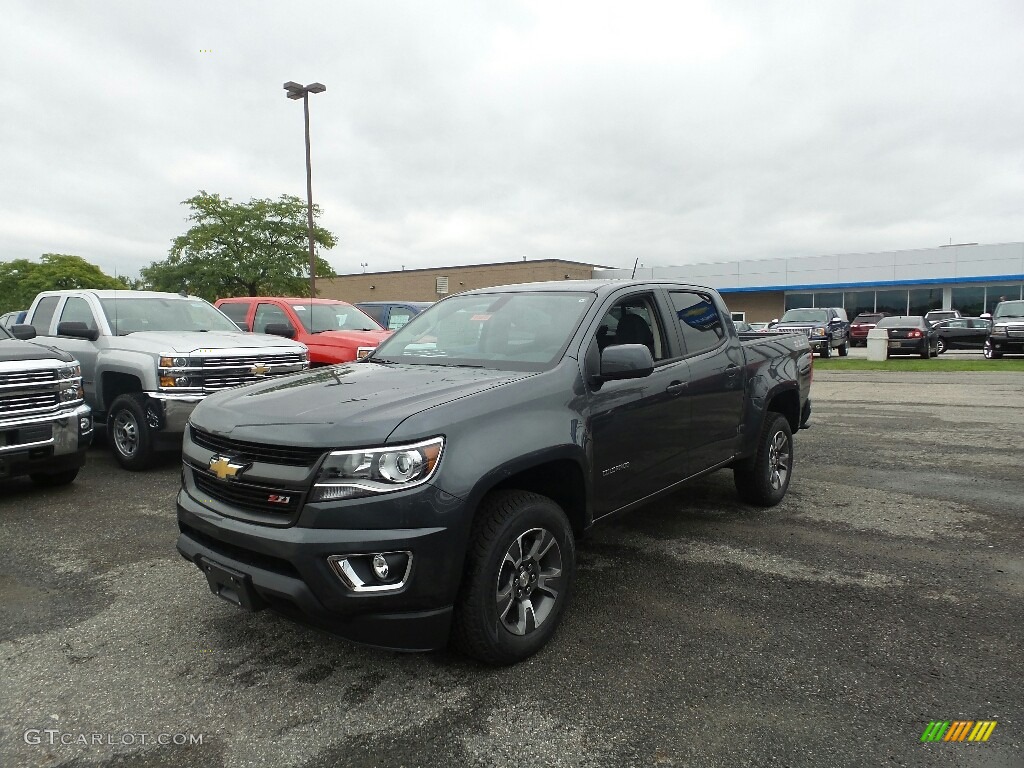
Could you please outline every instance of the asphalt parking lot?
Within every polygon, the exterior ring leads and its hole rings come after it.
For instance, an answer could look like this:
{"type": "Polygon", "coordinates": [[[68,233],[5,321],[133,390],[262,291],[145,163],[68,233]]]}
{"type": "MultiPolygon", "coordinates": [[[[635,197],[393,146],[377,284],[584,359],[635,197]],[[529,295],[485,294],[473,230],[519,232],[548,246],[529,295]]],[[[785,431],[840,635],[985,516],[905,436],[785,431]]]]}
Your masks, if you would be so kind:
{"type": "Polygon", "coordinates": [[[757,510],[737,503],[728,471],[711,476],[645,509],[599,526],[581,545],[577,592],[561,629],[546,650],[517,667],[494,670],[446,654],[403,655],[360,648],[266,612],[248,615],[211,596],[199,572],[174,552],[177,461],[144,474],[123,473],[103,449],[94,448],[79,480],[71,489],[41,490],[22,480],[0,484],[0,764],[4,766],[962,766],[1024,767],[1024,525],[1024,376],[983,373],[818,372],[815,379],[813,428],[796,436],[797,466],[788,497],[776,509],[757,510]],[[934,720],[998,721],[987,743],[920,742],[925,725],[934,720]],[[196,741],[203,743],[151,743],[160,735],[196,741]]]}

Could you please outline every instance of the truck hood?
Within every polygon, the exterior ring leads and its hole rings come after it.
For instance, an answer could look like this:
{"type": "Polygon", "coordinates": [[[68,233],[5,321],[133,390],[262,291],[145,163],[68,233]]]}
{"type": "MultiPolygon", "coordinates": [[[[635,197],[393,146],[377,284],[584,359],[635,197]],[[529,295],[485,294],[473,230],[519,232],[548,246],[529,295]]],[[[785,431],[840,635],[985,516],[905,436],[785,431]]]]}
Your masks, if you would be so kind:
{"type": "Polygon", "coordinates": [[[297,352],[305,349],[304,345],[282,337],[238,332],[180,332],[142,331],[119,337],[116,346],[154,353],[171,353],[190,354],[210,350],[244,349],[250,351],[255,350],[269,352],[297,352]]]}
{"type": "Polygon", "coordinates": [[[375,347],[391,335],[391,331],[380,330],[366,331],[341,330],[319,332],[308,336],[310,344],[339,345],[356,347],[363,346],[375,347]]]}
{"type": "Polygon", "coordinates": [[[322,368],[221,392],[207,398],[198,405],[190,418],[193,424],[207,431],[236,440],[330,449],[382,444],[402,421],[419,412],[535,375],[531,373],[421,365],[353,363],[322,368]]]}
{"type": "Polygon", "coordinates": [[[0,339],[0,361],[7,362],[16,362],[53,359],[69,363],[74,359],[70,354],[47,346],[29,341],[9,339],[0,339]]]}

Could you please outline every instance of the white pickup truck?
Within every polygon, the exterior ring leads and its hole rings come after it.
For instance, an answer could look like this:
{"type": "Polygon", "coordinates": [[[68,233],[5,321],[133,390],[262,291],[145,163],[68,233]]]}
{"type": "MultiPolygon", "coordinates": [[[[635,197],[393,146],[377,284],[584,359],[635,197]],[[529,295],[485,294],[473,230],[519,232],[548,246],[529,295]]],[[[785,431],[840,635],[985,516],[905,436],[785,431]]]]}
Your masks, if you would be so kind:
{"type": "Polygon", "coordinates": [[[185,425],[195,405],[212,392],[308,369],[308,351],[304,345],[279,336],[243,334],[231,320],[201,298],[168,293],[138,291],[68,290],[39,293],[31,305],[24,323],[34,326],[41,342],[69,353],[81,363],[86,402],[91,406],[97,423],[105,423],[107,436],[118,462],[126,469],[139,470],[150,466],[159,450],[180,450],[185,425]]]}

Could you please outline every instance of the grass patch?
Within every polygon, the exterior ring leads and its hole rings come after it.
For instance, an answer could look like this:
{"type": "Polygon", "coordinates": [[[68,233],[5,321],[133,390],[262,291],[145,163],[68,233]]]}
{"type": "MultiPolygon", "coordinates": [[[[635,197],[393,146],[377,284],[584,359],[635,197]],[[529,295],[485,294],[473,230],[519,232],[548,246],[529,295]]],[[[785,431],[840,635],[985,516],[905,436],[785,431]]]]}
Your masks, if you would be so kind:
{"type": "Polygon", "coordinates": [[[962,360],[935,358],[929,360],[907,357],[895,357],[885,361],[873,361],[858,359],[833,357],[828,359],[814,358],[814,368],[818,371],[838,371],[845,370],[854,371],[875,370],[898,371],[953,372],[991,372],[995,373],[1024,372],[1024,359],[978,360],[962,360]]]}

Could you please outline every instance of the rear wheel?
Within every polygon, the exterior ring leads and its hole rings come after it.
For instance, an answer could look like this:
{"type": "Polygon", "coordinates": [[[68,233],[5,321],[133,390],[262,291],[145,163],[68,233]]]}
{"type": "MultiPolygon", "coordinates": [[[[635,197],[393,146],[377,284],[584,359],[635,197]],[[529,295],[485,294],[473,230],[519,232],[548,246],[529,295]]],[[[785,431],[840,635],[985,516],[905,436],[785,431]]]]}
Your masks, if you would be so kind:
{"type": "Polygon", "coordinates": [[[936,354],[939,355],[943,354],[946,350],[946,344],[940,336],[936,343],[936,354]]]}
{"type": "Polygon", "coordinates": [[[839,357],[845,357],[848,355],[850,347],[850,343],[847,339],[839,348],[839,357]]]}
{"type": "Polygon", "coordinates": [[[990,340],[986,340],[984,347],[984,355],[986,359],[1002,359],[1003,353],[996,350],[990,340]]]}
{"type": "Polygon", "coordinates": [[[923,349],[919,356],[923,359],[930,359],[931,355],[931,349],[927,339],[925,339],[923,345],[923,349]]]}
{"type": "Polygon", "coordinates": [[[140,393],[131,393],[118,396],[112,404],[108,415],[107,426],[108,439],[113,449],[115,457],[123,468],[134,471],[142,470],[151,466],[155,457],[151,431],[147,423],[147,416],[143,401],[144,396],[140,393]]]}
{"type": "Polygon", "coordinates": [[[777,505],[786,494],[792,473],[793,463],[793,442],[791,429],[788,420],[780,414],[769,411],[761,431],[755,456],[734,467],[734,482],[739,498],[749,503],[767,507],[777,505]]]}
{"type": "Polygon", "coordinates": [[[575,573],[575,544],[571,527],[565,514],[557,504],[542,495],[523,491],[499,491],[487,497],[482,504],[474,524],[464,579],[454,616],[452,642],[456,650],[486,663],[496,665],[512,664],[528,657],[543,647],[554,633],[568,603],[575,573]]]}

